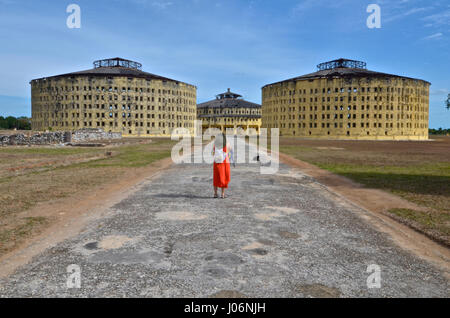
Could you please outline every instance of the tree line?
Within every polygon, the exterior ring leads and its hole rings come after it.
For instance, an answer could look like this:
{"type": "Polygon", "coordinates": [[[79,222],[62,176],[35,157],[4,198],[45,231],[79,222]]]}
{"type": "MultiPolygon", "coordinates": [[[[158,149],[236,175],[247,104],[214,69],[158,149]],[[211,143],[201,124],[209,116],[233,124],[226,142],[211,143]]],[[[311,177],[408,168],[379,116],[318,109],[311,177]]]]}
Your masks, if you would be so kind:
{"type": "Polygon", "coordinates": [[[450,135],[450,129],[444,129],[440,128],[438,129],[429,129],[429,134],[432,135],[450,135]]]}
{"type": "MultiPolygon", "coordinates": [[[[429,134],[432,135],[450,135],[450,129],[444,129],[440,128],[438,129],[429,129],[429,134]]],[[[448,94],[447,99],[445,102],[445,105],[448,110],[450,110],[450,94],[448,94]]]]}
{"type": "Polygon", "coordinates": [[[0,116],[0,129],[8,129],[27,130],[31,130],[31,119],[27,117],[17,117],[17,118],[12,116],[6,117],[0,116]]]}

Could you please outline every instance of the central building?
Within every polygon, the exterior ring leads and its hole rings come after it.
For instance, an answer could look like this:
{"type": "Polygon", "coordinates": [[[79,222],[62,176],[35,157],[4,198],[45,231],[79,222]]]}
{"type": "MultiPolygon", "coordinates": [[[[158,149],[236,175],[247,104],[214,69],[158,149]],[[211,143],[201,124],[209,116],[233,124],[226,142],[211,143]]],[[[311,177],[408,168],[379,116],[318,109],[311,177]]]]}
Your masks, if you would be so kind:
{"type": "Polygon", "coordinates": [[[105,131],[121,133],[124,137],[170,136],[173,130],[177,128],[185,128],[194,134],[194,122],[196,118],[196,86],[182,82],[142,71],[142,64],[119,58],[95,61],[93,69],[31,80],[32,110],[32,129],[38,131],[54,130],[71,131],[83,128],[101,128],[105,131]]]}
{"type": "Polygon", "coordinates": [[[217,95],[216,99],[203,103],[197,105],[197,118],[202,121],[202,125],[203,131],[209,128],[218,128],[224,132],[228,129],[232,129],[235,135],[239,129],[241,129],[247,132],[252,133],[250,129],[254,129],[254,133],[259,134],[261,126],[261,105],[244,100],[241,95],[231,92],[229,88],[227,92],[217,95]]]}

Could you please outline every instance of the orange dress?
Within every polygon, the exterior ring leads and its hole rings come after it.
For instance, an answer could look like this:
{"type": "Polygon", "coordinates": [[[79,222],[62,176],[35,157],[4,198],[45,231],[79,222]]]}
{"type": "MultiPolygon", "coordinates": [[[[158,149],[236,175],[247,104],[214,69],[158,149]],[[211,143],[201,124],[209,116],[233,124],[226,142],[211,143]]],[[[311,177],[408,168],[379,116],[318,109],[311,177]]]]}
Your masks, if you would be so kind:
{"type": "Polygon", "coordinates": [[[228,188],[228,185],[230,181],[230,164],[229,155],[227,147],[222,148],[225,154],[226,152],[226,157],[223,163],[215,163],[214,161],[213,172],[213,181],[214,187],[223,188],[228,188]]]}

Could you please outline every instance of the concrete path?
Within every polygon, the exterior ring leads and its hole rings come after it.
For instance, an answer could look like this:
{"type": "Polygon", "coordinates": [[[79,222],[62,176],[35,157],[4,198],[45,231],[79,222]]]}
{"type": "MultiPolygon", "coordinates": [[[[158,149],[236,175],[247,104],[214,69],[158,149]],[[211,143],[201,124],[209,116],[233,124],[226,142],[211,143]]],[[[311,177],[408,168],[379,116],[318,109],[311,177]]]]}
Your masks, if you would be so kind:
{"type": "Polygon", "coordinates": [[[232,167],[232,179],[227,199],[212,199],[212,168],[208,165],[187,165],[175,166],[155,179],[144,184],[140,190],[112,208],[107,216],[91,224],[75,238],[63,242],[40,255],[7,279],[0,281],[0,297],[180,297],[238,296],[261,297],[444,297],[449,297],[449,283],[440,271],[396,246],[391,240],[375,230],[360,217],[364,212],[339,199],[310,178],[282,164],[277,175],[261,175],[259,164],[232,167]],[[73,263],[81,268],[81,289],[67,289],[67,269],[73,263]],[[367,285],[367,267],[375,263],[381,270],[381,288],[369,289],[367,285]]]}

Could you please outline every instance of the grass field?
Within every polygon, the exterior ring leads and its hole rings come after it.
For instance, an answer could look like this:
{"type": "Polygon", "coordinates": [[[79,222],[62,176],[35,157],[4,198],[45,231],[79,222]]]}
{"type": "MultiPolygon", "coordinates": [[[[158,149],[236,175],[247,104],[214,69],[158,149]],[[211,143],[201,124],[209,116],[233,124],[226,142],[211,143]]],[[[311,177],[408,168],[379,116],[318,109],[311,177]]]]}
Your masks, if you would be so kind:
{"type": "Polygon", "coordinates": [[[12,250],[26,238],[37,233],[52,221],[51,217],[28,217],[25,212],[41,203],[45,203],[79,194],[88,193],[91,189],[113,182],[126,175],[131,171],[135,173],[154,162],[169,156],[173,143],[168,139],[154,139],[151,143],[147,140],[131,139],[124,144],[116,144],[101,148],[40,147],[14,147],[0,148],[0,255],[12,250]]]}
{"type": "Polygon", "coordinates": [[[280,138],[280,151],[294,157],[335,173],[349,178],[367,187],[381,189],[391,192],[423,207],[422,211],[405,210],[400,208],[388,211],[399,218],[404,219],[425,231],[432,232],[447,238],[450,236],[450,137],[434,137],[434,141],[424,142],[357,141],[302,140],[297,138],[280,138]]]}

